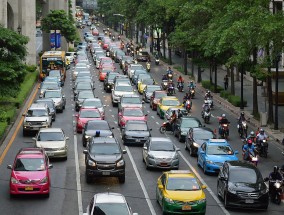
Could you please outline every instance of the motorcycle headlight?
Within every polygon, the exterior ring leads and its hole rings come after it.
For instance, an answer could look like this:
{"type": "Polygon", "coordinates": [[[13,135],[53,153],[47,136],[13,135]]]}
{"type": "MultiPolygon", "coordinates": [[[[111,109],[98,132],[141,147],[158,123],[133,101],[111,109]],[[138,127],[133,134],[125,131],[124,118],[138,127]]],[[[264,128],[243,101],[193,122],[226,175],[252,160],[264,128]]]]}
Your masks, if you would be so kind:
{"type": "Polygon", "coordinates": [[[281,187],[281,183],[277,182],[276,181],[274,185],[275,187],[275,188],[279,189],[281,187]]]}
{"type": "Polygon", "coordinates": [[[85,134],[85,139],[90,139],[91,137],[92,136],[86,135],[85,134]]]}
{"type": "Polygon", "coordinates": [[[174,201],[172,199],[165,197],[164,200],[169,203],[174,203],[174,201]]]}
{"type": "Polygon", "coordinates": [[[125,166],[123,165],[125,164],[124,160],[119,160],[121,161],[118,161],[116,165],[117,165],[117,167],[125,166]]]}
{"type": "Polygon", "coordinates": [[[44,177],[40,182],[41,183],[47,183],[48,181],[48,177],[44,177]]]}
{"type": "Polygon", "coordinates": [[[193,142],[193,146],[199,148],[199,144],[198,144],[195,142],[193,142]]]}
{"type": "Polygon", "coordinates": [[[188,133],[184,131],[183,132],[182,130],[181,135],[186,135],[188,133]]]}
{"type": "Polygon", "coordinates": [[[14,184],[19,184],[19,181],[13,177],[11,177],[11,183],[14,184]]]}
{"type": "Polygon", "coordinates": [[[96,166],[96,162],[92,161],[93,160],[88,160],[88,165],[91,166],[95,167],[96,166]]]}

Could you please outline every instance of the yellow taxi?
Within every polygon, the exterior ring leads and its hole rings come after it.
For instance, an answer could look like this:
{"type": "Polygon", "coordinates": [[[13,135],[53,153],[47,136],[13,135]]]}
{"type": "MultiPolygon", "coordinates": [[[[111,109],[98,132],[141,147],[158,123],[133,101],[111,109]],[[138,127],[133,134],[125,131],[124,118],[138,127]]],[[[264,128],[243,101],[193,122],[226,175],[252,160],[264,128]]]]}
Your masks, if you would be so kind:
{"type": "Polygon", "coordinates": [[[145,90],[146,85],[155,85],[156,83],[154,79],[150,78],[145,78],[147,79],[142,79],[141,82],[138,83],[138,92],[141,94],[143,94],[144,88],[145,90]]]}
{"type": "Polygon", "coordinates": [[[158,102],[157,111],[157,115],[159,115],[161,119],[163,119],[167,110],[172,107],[180,108],[184,107],[183,106],[182,102],[181,104],[177,97],[173,96],[166,96],[161,98],[159,104],[158,102]]]}
{"type": "Polygon", "coordinates": [[[163,214],[206,214],[206,199],[205,192],[202,190],[206,189],[206,186],[201,184],[201,183],[190,170],[172,170],[163,173],[158,179],[157,183],[156,194],[156,198],[158,202],[162,208],[163,214]]]}

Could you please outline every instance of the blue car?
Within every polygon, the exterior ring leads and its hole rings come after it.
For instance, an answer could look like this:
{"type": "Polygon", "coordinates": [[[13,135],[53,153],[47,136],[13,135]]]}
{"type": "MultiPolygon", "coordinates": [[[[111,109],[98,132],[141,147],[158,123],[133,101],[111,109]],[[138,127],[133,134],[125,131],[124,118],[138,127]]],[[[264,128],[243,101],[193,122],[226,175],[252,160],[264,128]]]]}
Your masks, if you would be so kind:
{"type": "Polygon", "coordinates": [[[233,150],[228,142],[224,139],[209,139],[209,140],[203,143],[198,149],[197,156],[198,156],[197,161],[198,165],[202,167],[205,174],[208,173],[219,173],[220,168],[226,160],[227,161],[233,161],[238,160],[238,157],[235,155],[239,153],[238,152],[233,150]]]}

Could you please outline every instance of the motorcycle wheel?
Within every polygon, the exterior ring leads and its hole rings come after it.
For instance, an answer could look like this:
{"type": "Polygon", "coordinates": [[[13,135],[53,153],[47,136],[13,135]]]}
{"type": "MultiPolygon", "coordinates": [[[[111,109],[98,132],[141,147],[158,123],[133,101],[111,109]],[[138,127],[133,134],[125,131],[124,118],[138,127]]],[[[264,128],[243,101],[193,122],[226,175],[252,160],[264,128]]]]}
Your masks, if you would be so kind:
{"type": "Polygon", "coordinates": [[[161,126],[159,130],[160,130],[160,133],[164,134],[166,132],[166,128],[162,126],[161,126]]]}
{"type": "Polygon", "coordinates": [[[280,205],[281,201],[281,199],[279,195],[277,194],[276,193],[275,199],[276,200],[274,200],[277,205],[280,205]]]}

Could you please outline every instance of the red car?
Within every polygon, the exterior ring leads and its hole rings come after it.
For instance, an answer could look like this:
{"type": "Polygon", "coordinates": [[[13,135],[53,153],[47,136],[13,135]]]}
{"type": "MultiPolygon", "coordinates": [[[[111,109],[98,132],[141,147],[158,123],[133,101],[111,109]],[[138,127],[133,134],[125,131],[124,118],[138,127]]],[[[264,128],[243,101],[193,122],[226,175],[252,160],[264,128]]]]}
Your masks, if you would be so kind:
{"type": "Polygon", "coordinates": [[[157,110],[157,107],[159,102],[162,97],[167,96],[167,92],[165,91],[156,90],[156,92],[155,90],[150,98],[150,108],[153,110],[157,110]]]}
{"type": "Polygon", "coordinates": [[[109,65],[109,64],[113,65],[114,68],[114,65],[113,60],[109,57],[103,57],[100,59],[99,68],[100,70],[103,66],[103,64],[105,64],[109,65]]]}
{"type": "Polygon", "coordinates": [[[10,186],[10,195],[29,194],[42,194],[49,198],[50,190],[50,178],[49,169],[52,168],[52,164],[49,164],[49,160],[43,148],[21,148],[17,154],[13,165],[8,165],[7,168],[13,170],[11,171],[10,186]]]}
{"type": "Polygon", "coordinates": [[[78,114],[75,115],[76,119],[76,129],[77,133],[81,133],[86,123],[90,120],[103,120],[103,117],[99,110],[96,108],[81,108],[78,114]]]}
{"type": "Polygon", "coordinates": [[[107,66],[109,65],[103,65],[103,68],[99,70],[99,79],[100,81],[104,81],[108,72],[114,72],[114,68],[110,66],[113,66],[111,65],[107,66]]]}
{"type": "Polygon", "coordinates": [[[122,109],[121,112],[118,113],[118,123],[121,128],[124,128],[127,121],[129,120],[146,121],[147,121],[147,113],[146,116],[143,112],[142,108],[132,107],[126,107],[122,109]]]}
{"type": "Polygon", "coordinates": [[[99,35],[99,31],[97,29],[93,29],[92,32],[93,37],[94,36],[98,36],[99,35]]]}

